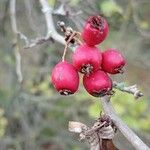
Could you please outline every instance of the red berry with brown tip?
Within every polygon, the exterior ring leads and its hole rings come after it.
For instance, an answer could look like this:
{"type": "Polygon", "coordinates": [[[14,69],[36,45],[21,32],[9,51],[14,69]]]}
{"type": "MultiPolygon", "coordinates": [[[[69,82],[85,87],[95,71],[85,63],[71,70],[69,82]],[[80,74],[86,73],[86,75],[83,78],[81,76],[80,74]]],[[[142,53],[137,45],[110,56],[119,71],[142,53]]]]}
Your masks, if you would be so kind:
{"type": "Polygon", "coordinates": [[[88,45],[93,46],[99,44],[104,41],[108,34],[109,30],[109,28],[106,20],[102,17],[98,15],[97,16],[93,16],[89,17],[83,29],[82,36],[83,39],[88,45]]]}
{"type": "Polygon", "coordinates": [[[101,97],[106,95],[109,94],[112,88],[112,81],[108,75],[104,71],[100,70],[99,70],[95,72],[94,72],[89,75],[84,75],[83,80],[83,84],[87,92],[93,96],[97,97],[101,97]]]}
{"type": "Polygon", "coordinates": [[[94,71],[99,69],[101,67],[102,55],[99,49],[95,47],[91,47],[85,44],[83,45],[81,45],[78,47],[77,48],[73,54],[72,60],[73,62],[73,64],[78,71],[84,74],[89,74],[94,71]]]}
{"type": "Polygon", "coordinates": [[[124,58],[120,52],[114,49],[109,49],[107,50],[106,51],[102,53],[102,69],[106,72],[110,73],[111,74],[123,73],[122,67],[123,68],[125,64],[126,63],[124,58]]]}
{"type": "Polygon", "coordinates": [[[78,89],[79,83],[79,76],[77,71],[72,64],[69,63],[65,61],[61,62],[59,62],[54,68],[52,71],[52,82],[57,91],[62,95],[67,95],[75,93],[78,89]]]}

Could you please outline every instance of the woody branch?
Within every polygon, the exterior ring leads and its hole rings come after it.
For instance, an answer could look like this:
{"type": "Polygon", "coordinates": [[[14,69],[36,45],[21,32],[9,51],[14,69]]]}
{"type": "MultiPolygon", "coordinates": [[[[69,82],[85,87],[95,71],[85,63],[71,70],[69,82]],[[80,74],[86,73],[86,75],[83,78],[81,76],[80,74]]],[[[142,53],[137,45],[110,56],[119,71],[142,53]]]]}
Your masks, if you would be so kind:
{"type": "Polygon", "coordinates": [[[19,32],[17,28],[16,15],[16,0],[11,0],[10,3],[10,18],[12,30],[14,35],[14,39],[13,44],[14,51],[16,62],[16,72],[18,79],[19,82],[22,82],[23,80],[23,78],[21,68],[21,61],[20,48],[18,38],[19,32]]]}

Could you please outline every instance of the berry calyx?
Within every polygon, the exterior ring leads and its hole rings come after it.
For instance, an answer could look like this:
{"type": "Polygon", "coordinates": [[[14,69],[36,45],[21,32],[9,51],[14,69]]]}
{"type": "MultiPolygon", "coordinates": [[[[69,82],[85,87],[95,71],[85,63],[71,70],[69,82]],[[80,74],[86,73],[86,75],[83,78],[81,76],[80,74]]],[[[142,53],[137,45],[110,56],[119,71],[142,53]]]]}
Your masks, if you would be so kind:
{"type": "Polygon", "coordinates": [[[65,61],[58,63],[54,68],[52,71],[52,82],[57,91],[62,95],[68,95],[73,94],[78,90],[79,82],[79,76],[77,70],[75,69],[73,65],[65,61]]]}
{"type": "Polygon", "coordinates": [[[78,47],[77,48],[73,54],[72,60],[73,62],[74,67],[80,72],[84,74],[89,74],[94,71],[99,69],[101,65],[102,57],[102,55],[99,49],[95,47],[91,47],[85,44],[83,45],[81,45],[78,47]]]}
{"type": "Polygon", "coordinates": [[[107,50],[106,51],[102,53],[102,69],[106,72],[110,73],[111,74],[123,73],[122,67],[123,68],[125,64],[126,63],[124,58],[120,52],[114,49],[109,49],[107,50]]]}
{"type": "Polygon", "coordinates": [[[97,97],[101,97],[106,95],[110,95],[109,94],[112,88],[112,81],[108,75],[104,71],[100,70],[99,70],[95,72],[94,72],[89,75],[84,75],[83,80],[83,84],[87,92],[93,96],[97,97]]]}
{"type": "Polygon", "coordinates": [[[104,18],[98,15],[97,16],[93,16],[89,17],[83,29],[82,36],[83,39],[88,45],[93,46],[99,44],[104,41],[104,40],[107,36],[108,35],[109,29],[107,22],[104,18]]]}

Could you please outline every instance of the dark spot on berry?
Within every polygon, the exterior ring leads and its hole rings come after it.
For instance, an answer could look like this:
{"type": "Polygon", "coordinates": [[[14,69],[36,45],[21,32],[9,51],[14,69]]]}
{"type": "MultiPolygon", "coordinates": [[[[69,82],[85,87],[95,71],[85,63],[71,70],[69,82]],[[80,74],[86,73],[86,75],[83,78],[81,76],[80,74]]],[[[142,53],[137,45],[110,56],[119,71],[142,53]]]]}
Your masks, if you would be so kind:
{"type": "Polygon", "coordinates": [[[80,72],[86,74],[90,74],[93,70],[93,66],[90,64],[86,64],[82,65],[80,72]]]}
{"type": "Polygon", "coordinates": [[[96,97],[102,97],[108,94],[109,90],[110,89],[104,89],[100,91],[96,91],[92,93],[94,94],[91,94],[96,97]]]}
{"type": "Polygon", "coordinates": [[[100,16],[93,16],[89,19],[88,23],[89,22],[91,26],[92,27],[101,31],[103,31],[104,27],[104,19],[100,16]]]}
{"type": "Polygon", "coordinates": [[[73,94],[70,90],[62,89],[64,90],[60,90],[59,92],[61,95],[65,95],[65,96],[73,94]]]}

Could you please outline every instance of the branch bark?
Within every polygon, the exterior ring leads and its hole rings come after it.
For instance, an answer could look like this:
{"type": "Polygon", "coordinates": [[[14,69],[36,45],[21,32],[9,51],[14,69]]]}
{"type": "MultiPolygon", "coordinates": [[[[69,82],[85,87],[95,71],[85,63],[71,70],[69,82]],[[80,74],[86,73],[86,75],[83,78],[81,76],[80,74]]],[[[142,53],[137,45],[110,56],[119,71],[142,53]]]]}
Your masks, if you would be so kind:
{"type": "Polygon", "coordinates": [[[112,105],[111,106],[110,98],[107,96],[101,98],[101,102],[103,107],[104,113],[110,117],[116,126],[126,138],[133,146],[136,150],[150,150],[150,148],[144,143],[143,142],[128,126],[124,123],[116,113],[112,105]]]}
{"type": "Polygon", "coordinates": [[[131,86],[125,86],[125,85],[122,81],[121,83],[113,82],[113,86],[114,88],[119,90],[123,92],[126,92],[133,95],[135,99],[137,99],[143,96],[143,93],[138,89],[136,84],[131,86]]]}
{"type": "Polygon", "coordinates": [[[39,0],[40,3],[42,7],[42,11],[45,17],[47,28],[47,32],[45,37],[37,38],[36,39],[31,41],[30,39],[31,42],[29,42],[29,40],[24,36],[22,36],[26,38],[23,38],[26,44],[26,47],[25,45],[24,49],[28,49],[40,44],[41,44],[52,39],[64,45],[65,45],[66,41],[65,43],[64,37],[59,34],[56,30],[54,23],[52,14],[53,12],[53,10],[49,5],[47,1],[48,0],[39,0]]]}
{"type": "Polygon", "coordinates": [[[65,42],[64,37],[57,33],[57,31],[56,31],[52,15],[52,8],[48,6],[50,5],[48,4],[47,0],[39,0],[40,3],[42,7],[42,10],[44,14],[46,20],[47,28],[47,38],[50,34],[52,38],[58,42],[64,45],[65,45],[65,42]]]}
{"type": "Polygon", "coordinates": [[[43,43],[48,41],[53,40],[57,41],[57,42],[62,44],[65,45],[66,41],[65,43],[64,37],[59,34],[56,30],[54,23],[52,14],[53,9],[51,7],[50,8],[48,3],[47,0],[39,0],[40,3],[42,7],[42,11],[45,17],[47,28],[47,32],[45,37],[39,37],[35,39],[29,40],[31,39],[29,39],[22,33],[17,29],[16,16],[16,9],[15,11],[16,0],[11,0],[10,3],[10,9],[12,29],[15,34],[18,37],[23,40],[24,40],[25,44],[24,49],[28,49],[36,46],[43,43]]]}
{"type": "Polygon", "coordinates": [[[23,80],[23,78],[21,68],[21,58],[19,44],[18,37],[18,33],[19,33],[17,28],[16,15],[16,0],[11,0],[10,3],[10,18],[12,30],[14,34],[14,40],[13,45],[15,54],[16,64],[16,72],[18,79],[19,82],[22,82],[23,80]]]}

